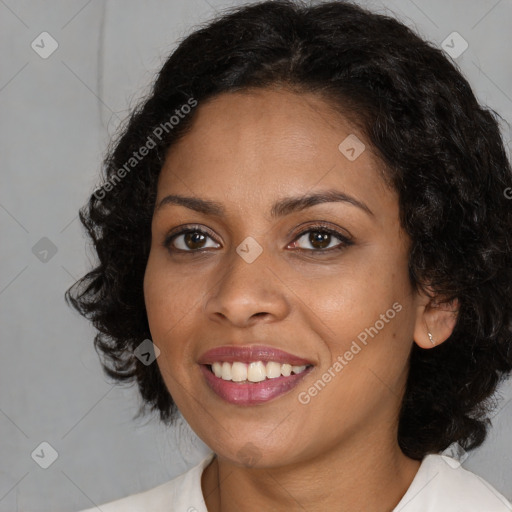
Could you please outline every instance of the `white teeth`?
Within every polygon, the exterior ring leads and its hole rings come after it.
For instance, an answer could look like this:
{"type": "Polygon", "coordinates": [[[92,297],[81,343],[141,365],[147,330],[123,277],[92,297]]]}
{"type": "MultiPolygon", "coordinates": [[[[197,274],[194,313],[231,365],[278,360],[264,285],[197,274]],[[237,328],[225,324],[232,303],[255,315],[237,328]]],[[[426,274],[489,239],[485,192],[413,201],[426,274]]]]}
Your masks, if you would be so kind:
{"type": "Polygon", "coordinates": [[[281,372],[283,376],[290,376],[291,374],[292,366],[289,364],[283,364],[281,368],[281,372]]]}
{"type": "Polygon", "coordinates": [[[266,377],[270,379],[280,377],[281,375],[281,364],[276,362],[270,361],[271,362],[267,362],[266,369],[266,377]]]}
{"type": "Polygon", "coordinates": [[[258,382],[262,381],[266,379],[266,372],[265,365],[260,361],[256,362],[251,362],[248,367],[247,374],[247,380],[254,382],[258,382]]]}
{"type": "Polygon", "coordinates": [[[222,373],[221,378],[224,380],[232,380],[231,371],[231,369],[232,365],[228,362],[223,362],[222,365],[222,373]]]}
{"type": "Polygon", "coordinates": [[[212,366],[212,369],[216,377],[221,378],[222,376],[222,363],[218,362],[214,362],[212,366]]]}
{"type": "Polygon", "coordinates": [[[306,365],[298,366],[293,366],[289,364],[282,364],[272,361],[265,363],[261,361],[247,363],[239,362],[215,362],[211,365],[212,370],[216,377],[237,382],[242,382],[246,381],[253,382],[260,382],[266,379],[273,379],[282,376],[289,377],[292,373],[299,374],[306,370],[306,365]]]}
{"type": "Polygon", "coordinates": [[[247,366],[243,363],[239,362],[235,362],[232,364],[231,373],[232,381],[239,382],[247,380],[248,374],[248,370],[247,366]]]}

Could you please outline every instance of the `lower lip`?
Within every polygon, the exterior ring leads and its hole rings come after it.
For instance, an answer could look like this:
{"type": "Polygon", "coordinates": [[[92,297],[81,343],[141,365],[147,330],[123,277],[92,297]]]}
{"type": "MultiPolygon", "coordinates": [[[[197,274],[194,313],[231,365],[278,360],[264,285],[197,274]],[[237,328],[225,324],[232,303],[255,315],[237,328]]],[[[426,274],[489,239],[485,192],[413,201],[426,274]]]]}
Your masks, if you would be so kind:
{"type": "Polygon", "coordinates": [[[283,376],[254,383],[239,383],[222,379],[215,376],[210,370],[207,365],[201,364],[200,366],[207,383],[216,394],[229,403],[244,406],[264,403],[284,394],[294,388],[313,368],[313,366],[307,368],[299,374],[293,374],[287,377],[283,376]]]}

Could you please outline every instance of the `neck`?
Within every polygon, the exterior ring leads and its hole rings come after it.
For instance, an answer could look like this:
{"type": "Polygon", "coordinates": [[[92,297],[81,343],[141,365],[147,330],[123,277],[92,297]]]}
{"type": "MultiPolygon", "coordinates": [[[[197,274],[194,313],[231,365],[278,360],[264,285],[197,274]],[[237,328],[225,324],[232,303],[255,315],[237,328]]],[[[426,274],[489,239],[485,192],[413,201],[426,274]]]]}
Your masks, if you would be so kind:
{"type": "Polygon", "coordinates": [[[353,440],[335,450],[331,450],[293,464],[260,468],[247,468],[232,464],[230,460],[217,455],[203,473],[202,488],[208,512],[223,512],[273,510],[277,511],[304,510],[311,512],[330,510],[342,510],[346,512],[365,510],[380,512],[391,512],[406,492],[419,468],[420,462],[406,457],[401,451],[397,443],[382,443],[381,434],[361,436],[359,447],[355,445],[353,440]]]}

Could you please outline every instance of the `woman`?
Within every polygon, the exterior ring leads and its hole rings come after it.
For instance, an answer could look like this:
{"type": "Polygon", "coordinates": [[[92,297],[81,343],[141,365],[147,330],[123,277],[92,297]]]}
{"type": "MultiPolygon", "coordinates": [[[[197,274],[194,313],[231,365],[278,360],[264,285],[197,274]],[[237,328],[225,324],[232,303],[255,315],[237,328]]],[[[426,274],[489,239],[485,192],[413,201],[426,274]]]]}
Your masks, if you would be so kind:
{"type": "Polygon", "coordinates": [[[296,2],[270,1],[234,9],[186,38],[165,63],[148,98],[136,109],[105,161],[105,181],[80,214],[96,249],[100,263],[66,293],[71,304],[94,323],[106,373],[119,381],[136,381],[147,408],[171,426],[179,411],[212,452],[194,468],[171,482],[100,507],[103,512],[180,510],[211,512],[266,510],[438,512],[459,510],[495,512],[512,510],[511,504],[492,486],[441,453],[449,447],[475,448],[485,440],[491,399],[498,383],[512,371],[511,333],[512,203],[506,196],[512,177],[495,117],[477,102],[467,82],[445,56],[397,21],[339,1],[309,7],[296,2]]]}

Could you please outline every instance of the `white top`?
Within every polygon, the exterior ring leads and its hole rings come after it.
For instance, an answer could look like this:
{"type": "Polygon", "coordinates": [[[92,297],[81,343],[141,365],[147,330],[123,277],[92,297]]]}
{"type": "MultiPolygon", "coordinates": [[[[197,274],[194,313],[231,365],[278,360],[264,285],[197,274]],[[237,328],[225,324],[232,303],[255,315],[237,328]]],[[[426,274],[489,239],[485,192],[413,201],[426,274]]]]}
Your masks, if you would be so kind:
{"type": "MultiPolygon", "coordinates": [[[[512,512],[512,504],[487,482],[475,474],[465,469],[453,458],[438,454],[430,454],[423,459],[418,471],[406,493],[392,512],[512,512]]],[[[142,493],[135,494],[100,506],[101,512],[208,512],[202,495],[201,482],[202,473],[214,456],[213,451],[194,467],[176,478],[142,493]]],[[[94,507],[81,512],[98,512],[98,508],[94,507]]]]}

